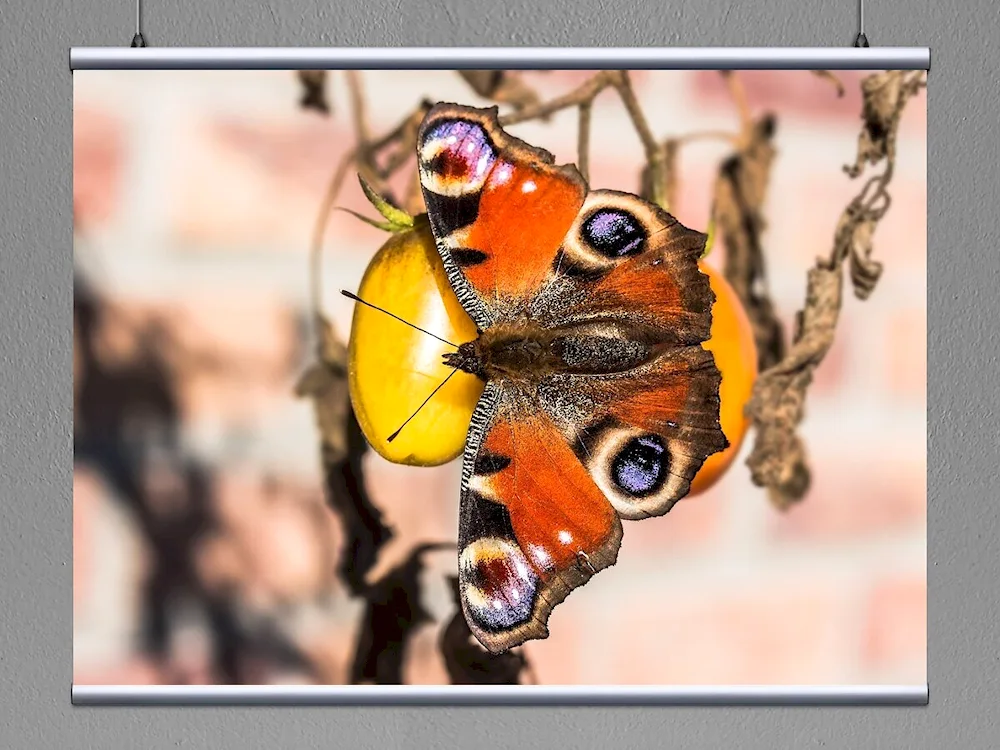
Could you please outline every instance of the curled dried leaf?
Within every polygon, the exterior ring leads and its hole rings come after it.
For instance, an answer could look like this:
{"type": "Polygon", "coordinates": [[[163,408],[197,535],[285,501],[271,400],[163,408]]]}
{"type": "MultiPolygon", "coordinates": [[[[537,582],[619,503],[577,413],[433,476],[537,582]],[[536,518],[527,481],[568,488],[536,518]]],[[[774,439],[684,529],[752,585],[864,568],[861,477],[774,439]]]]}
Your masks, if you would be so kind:
{"type": "Polygon", "coordinates": [[[763,211],[775,150],[772,143],[776,127],[775,117],[766,115],[754,122],[746,134],[746,146],[722,164],[715,186],[714,215],[726,249],[725,275],[742,302],[753,327],[758,354],[758,368],[761,372],[781,360],[785,350],[784,331],[768,292],[762,237],[766,224],[763,211]]]}
{"type": "Polygon", "coordinates": [[[337,338],[334,328],[326,317],[318,316],[319,341],[316,361],[304,372],[295,387],[295,394],[299,397],[312,399],[317,423],[323,445],[329,449],[331,460],[340,461],[346,457],[346,425],[350,407],[347,380],[347,347],[337,338]]]}
{"type": "Polygon", "coordinates": [[[863,300],[868,298],[874,289],[883,271],[883,263],[872,259],[873,245],[872,238],[876,225],[875,219],[869,216],[854,222],[850,239],[850,274],[856,296],[863,300]]]}
{"type": "Polygon", "coordinates": [[[889,156],[891,143],[893,143],[903,109],[907,100],[925,85],[923,73],[918,71],[916,75],[909,74],[905,71],[891,70],[869,76],[862,81],[863,107],[862,117],[864,125],[859,135],[857,154],[855,164],[843,168],[850,176],[855,177],[861,173],[866,163],[874,165],[889,156]]]}
{"type": "Polygon", "coordinates": [[[373,503],[366,488],[363,459],[369,449],[353,411],[349,410],[346,428],[346,457],[335,461],[331,450],[324,444],[322,453],[327,502],[340,519],[343,538],[338,574],[354,595],[361,595],[368,587],[366,576],[378,560],[379,551],[394,535],[392,528],[386,526],[380,511],[373,503]]]}
{"type": "Polygon", "coordinates": [[[512,105],[516,111],[522,110],[539,102],[538,94],[526,83],[518,72],[507,70],[462,70],[458,73],[478,95],[498,103],[506,103],[512,105]]]}
{"type": "Polygon", "coordinates": [[[747,461],[753,482],[768,489],[771,501],[780,509],[785,509],[805,495],[810,483],[805,447],[795,430],[804,416],[806,394],[816,368],[832,346],[841,303],[842,272],[839,265],[831,266],[820,261],[809,273],[805,308],[797,315],[797,328],[791,348],[782,361],[758,377],[747,411],[757,430],[754,447],[747,461]]]}
{"type": "Polygon", "coordinates": [[[326,115],[330,114],[331,109],[327,95],[326,83],[327,79],[327,70],[298,70],[297,74],[302,90],[300,101],[300,105],[303,109],[314,110],[326,115]]]}
{"type": "Polygon", "coordinates": [[[520,684],[520,677],[528,662],[523,654],[514,649],[498,654],[489,653],[472,634],[461,608],[459,581],[455,576],[449,578],[457,611],[443,631],[440,640],[440,649],[452,684],[520,684]]]}
{"type": "Polygon", "coordinates": [[[848,259],[855,296],[863,300],[870,296],[882,274],[883,264],[873,259],[873,235],[878,222],[890,202],[886,193],[880,207],[874,208],[862,201],[866,191],[862,191],[843,211],[836,230],[833,250],[830,257],[830,264],[840,264],[848,259]]]}
{"type": "Polygon", "coordinates": [[[317,360],[305,373],[295,388],[298,396],[312,398],[320,434],[321,454],[327,503],[341,522],[344,538],[337,572],[356,596],[367,589],[365,577],[376,561],[379,549],[392,538],[393,532],[382,521],[382,514],[369,498],[364,479],[363,459],[368,447],[351,406],[347,377],[347,349],[338,339],[331,323],[321,315],[319,321],[320,337],[317,360]]]}
{"type": "Polygon", "coordinates": [[[441,543],[430,543],[415,547],[403,562],[389,571],[365,591],[366,609],[361,621],[350,677],[351,684],[403,684],[403,666],[409,641],[414,631],[433,620],[421,602],[422,589],[420,577],[424,568],[423,557],[429,552],[454,546],[441,543]]]}

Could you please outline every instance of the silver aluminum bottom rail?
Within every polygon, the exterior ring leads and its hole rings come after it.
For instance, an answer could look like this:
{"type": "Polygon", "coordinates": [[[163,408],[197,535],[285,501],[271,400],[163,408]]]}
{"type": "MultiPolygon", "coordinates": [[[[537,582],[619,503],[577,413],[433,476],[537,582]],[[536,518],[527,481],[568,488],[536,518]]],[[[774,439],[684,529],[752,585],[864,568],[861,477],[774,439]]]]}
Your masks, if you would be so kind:
{"type": "Polygon", "coordinates": [[[535,685],[487,686],[183,686],[73,685],[72,700],[74,705],[105,706],[133,706],[192,705],[238,706],[479,705],[530,706],[534,705],[705,706],[863,706],[884,705],[888,706],[927,705],[929,696],[928,685],[796,686],[619,686],[541,686],[535,685]]]}
{"type": "Polygon", "coordinates": [[[453,47],[385,48],[369,47],[347,48],[290,48],[268,47],[253,48],[111,47],[75,47],[70,50],[70,70],[155,69],[161,70],[234,69],[369,69],[419,70],[500,68],[511,69],[725,69],[930,70],[930,49],[925,47],[800,47],[742,48],[738,47],[610,48],[453,47]]]}

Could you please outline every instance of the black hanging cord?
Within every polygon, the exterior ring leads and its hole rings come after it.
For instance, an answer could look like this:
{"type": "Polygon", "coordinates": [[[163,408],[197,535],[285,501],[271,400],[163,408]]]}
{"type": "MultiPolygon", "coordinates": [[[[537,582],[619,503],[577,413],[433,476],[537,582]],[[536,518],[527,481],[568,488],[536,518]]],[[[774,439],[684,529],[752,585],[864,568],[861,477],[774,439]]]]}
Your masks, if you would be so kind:
{"type": "Polygon", "coordinates": [[[131,43],[131,47],[146,47],[146,43],[143,35],[141,31],[141,0],[136,0],[136,31],[131,43]]]}
{"type": "Polygon", "coordinates": [[[858,33],[855,39],[854,44],[855,47],[870,47],[869,42],[864,31],[864,0],[858,0],[859,9],[858,18],[858,33]]]}

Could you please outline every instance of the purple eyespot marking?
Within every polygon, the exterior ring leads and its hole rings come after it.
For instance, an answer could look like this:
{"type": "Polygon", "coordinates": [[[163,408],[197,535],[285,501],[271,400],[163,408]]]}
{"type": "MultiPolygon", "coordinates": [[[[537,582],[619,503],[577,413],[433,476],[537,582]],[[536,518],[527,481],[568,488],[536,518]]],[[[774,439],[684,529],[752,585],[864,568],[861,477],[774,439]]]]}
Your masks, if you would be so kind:
{"type": "Polygon", "coordinates": [[[538,577],[519,548],[507,540],[495,538],[484,538],[474,542],[463,551],[461,562],[467,586],[466,600],[470,613],[479,625],[487,630],[507,630],[530,619],[539,582],[538,577]]]}
{"type": "Polygon", "coordinates": [[[496,151],[484,129],[478,124],[463,120],[445,120],[432,127],[425,136],[424,144],[439,143],[440,149],[430,162],[430,169],[445,179],[457,179],[478,181],[484,179],[496,159],[496,151]]]}
{"type": "Polygon", "coordinates": [[[668,457],[664,443],[659,436],[650,434],[632,439],[614,458],[611,468],[611,478],[615,485],[627,494],[636,497],[644,497],[657,491],[664,484],[668,467],[668,457]]]}
{"type": "Polygon", "coordinates": [[[619,209],[599,209],[584,221],[581,231],[584,241],[600,254],[610,258],[619,258],[639,254],[644,248],[648,235],[646,229],[634,215],[619,209]]]}

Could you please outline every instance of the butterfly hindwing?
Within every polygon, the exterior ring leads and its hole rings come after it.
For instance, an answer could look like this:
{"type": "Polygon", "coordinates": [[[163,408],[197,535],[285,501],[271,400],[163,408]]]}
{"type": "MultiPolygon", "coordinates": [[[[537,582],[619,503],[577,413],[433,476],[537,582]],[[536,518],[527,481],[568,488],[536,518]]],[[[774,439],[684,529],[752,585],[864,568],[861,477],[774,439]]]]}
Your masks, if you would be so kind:
{"type": "Polygon", "coordinates": [[[550,376],[538,386],[541,409],[556,423],[599,488],[622,518],[633,520],[662,515],[689,491],[691,482],[707,457],[729,445],[719,426],[719,374],[711,354],[699,346],[666,350],[635,368],[597,378],[589,375],[563,374],[550,376]]]}
{"type": "Polygon", "coordinates": [[[490,383],[485,390],[474,418],[463,470],[459,541],[459,580],[464,613],[476,637],[492,652],[500,652],[528,640],[547,637],[547,621],[551,610],[598,571],[615,563],[623,530],[618,515],[549,418],[523,396],[490,383]]]}
{"type": "Polygon", "coordinates": [[[573,589],[586,583],[593,574],[615,563],[622,536],[621,518],[638,519],[665,514],[686,492],[705,457],[727,445],[718,425],[718,372],[710,354],[699,346],[670,350],[633,369],[605,377],[573,374],[552,376],[541,383],[534,399],[496,383],[488,384],[473,420],[464,466],[461,501],[459,573],[464,613],[478,639],[494,653],[546,635],[548,615],[573,589]]]}

